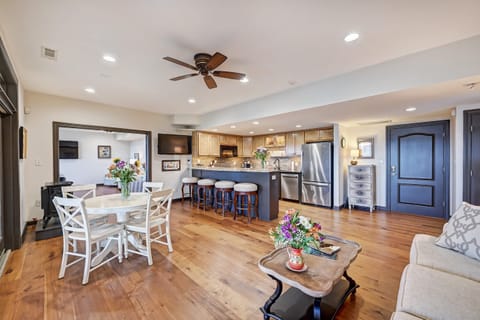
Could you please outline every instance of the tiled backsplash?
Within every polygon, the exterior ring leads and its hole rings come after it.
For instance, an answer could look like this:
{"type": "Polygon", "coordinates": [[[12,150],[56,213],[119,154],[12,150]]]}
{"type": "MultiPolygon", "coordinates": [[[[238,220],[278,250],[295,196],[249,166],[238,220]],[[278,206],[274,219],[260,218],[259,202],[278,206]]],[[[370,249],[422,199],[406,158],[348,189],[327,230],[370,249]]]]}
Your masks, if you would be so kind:
{"type": "MultiPolygon", "coordinates": [[[[214,167],[238,168],[242,167],[242,163],[249,160],[253,168],[260,168],[261,166],[260,160],[255,159],[254,157],[248,158],[238,158],[240,157],[232,158],[206,157],[199,157],[194,159],[193,164],[194,167],[209,167],[214,160],[214,167]]],[[[267,158],[267,167],[273,168],[275,159],[279,159],[280,163],[280,169],[284,171],[301,171],[301,159],[298,155],[293,157],[272,158],[272,157],[267,158]]]]}

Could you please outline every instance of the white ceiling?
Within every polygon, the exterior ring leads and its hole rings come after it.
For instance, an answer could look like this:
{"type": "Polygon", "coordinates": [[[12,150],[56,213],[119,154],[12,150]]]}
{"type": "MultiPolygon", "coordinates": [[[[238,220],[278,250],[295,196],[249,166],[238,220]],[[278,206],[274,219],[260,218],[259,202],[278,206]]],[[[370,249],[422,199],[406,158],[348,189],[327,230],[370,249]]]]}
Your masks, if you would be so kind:
{"type": "MultiPolygon", "coordinates": [[[[0,0],[0,27],[25,89],[34,91],[167,114],[202,114],[253,100],[417,52],[443,45],[480,34],[480,1],[476,0],[334,1],[320,0],[290,1],[266,0],[262,1],[188,0],[138,0],[69,1],[55,0],[0,0]],[[200,77],[196,77],[174,82],[167,79],[192,72],[188,69],[165,61],[161,57],[168,56],[193,64],[193,54],[200,52],[221,52],[229,58],[218,70],[242,72],[248,75],[250,82],[245,84],[232,80],[217,78],[218,89],[208,90],[200,77]],[[40,56],[41,45],[58,50],[58,61],[48,60],[40,56]],[[342,40],[351,30],[360,33],[359,41],[348,44],[342,40]],[[103,53],[113,54],[118,60],[116,64],[102,62],[103,53]],[[93,95],[84,92],[84,87],[93,86],[97,92],[93,95]],[[198,102],[193,105],[186,101],[193,96],[198,102]]],[[[354,123],[405,116],[392,111],[399,109],[402,101],[427,105],[425,112],[440,113],[459,101],[476,102],[480,97],[462,87],[466,78],[458,81],[372,98],[376,101],[357,101],[356,108],[366,108],[367,112],[355,112],[345,119],[335,105],[266,119],[280,130],[294,119],[309,127],[308,120],[322,111],[322,121],[354,123]]],[[[228,132],[241,134],[252,129],[245,124],[243,131],[232,131],[229,127],[223,128],[228,132]]],[[[312,126],[320,126],[317,120],[312,126]]]]}

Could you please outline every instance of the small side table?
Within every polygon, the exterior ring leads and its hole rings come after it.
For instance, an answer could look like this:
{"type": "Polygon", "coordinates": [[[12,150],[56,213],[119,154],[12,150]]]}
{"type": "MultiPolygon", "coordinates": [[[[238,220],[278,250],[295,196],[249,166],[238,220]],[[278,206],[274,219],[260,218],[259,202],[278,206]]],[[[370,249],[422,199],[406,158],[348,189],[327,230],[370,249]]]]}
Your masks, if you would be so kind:
{"type": "Polygon", "coordinates": [[[327,236],[325,241],[341,247],[335,260],[327,257],[304,254],[305,263],[308,268],[305,272],[299,273],[288,270],[286,266],[288,255],[286,248],[276,249],[259,260],[258,265],[261,270],[277,282],[277,287],[274,293],[260,309],[263,313],[265,320],[272,318],[278,320],[303,319],[303,318],[319,320],[334,319],[338,311],[348,296],[355,293],[359,286],[347,273],[348,266],[355,260],[362,247],[356,242],[345,240],[331,236],[327,236]],[[283,283],[288,284],[291,288],[282,294],[283,283]]]}

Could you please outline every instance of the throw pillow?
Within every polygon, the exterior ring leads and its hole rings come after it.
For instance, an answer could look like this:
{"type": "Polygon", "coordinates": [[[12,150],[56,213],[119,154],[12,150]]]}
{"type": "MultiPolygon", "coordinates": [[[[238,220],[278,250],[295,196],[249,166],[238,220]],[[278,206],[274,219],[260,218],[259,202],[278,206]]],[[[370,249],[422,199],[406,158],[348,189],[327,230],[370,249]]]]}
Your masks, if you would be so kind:
{"type": "Polygon", "coordinates": [[[436,242],[437,245],[457,251],[470,257],[475,259],[480,260],[480,207],[469,204],[470,203],[463,202],[461,206],[460,206],[444,227],[443,233],[439,237],[436,242]]]}

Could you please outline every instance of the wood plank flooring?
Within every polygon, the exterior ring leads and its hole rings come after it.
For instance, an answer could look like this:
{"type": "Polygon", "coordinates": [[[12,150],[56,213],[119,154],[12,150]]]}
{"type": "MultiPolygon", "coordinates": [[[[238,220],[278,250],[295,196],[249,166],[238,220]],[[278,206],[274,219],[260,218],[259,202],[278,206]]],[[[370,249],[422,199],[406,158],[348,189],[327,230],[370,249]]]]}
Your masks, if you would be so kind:
{"type": "MultiPolygon", "coordinates": [[[[61,237],[35,242],[31,229],[22,248],[13,253],[6,267],[6,272],[0,280],[0,319],[210,319],[263,319],[259,309],[273,292],[275,287],[274,282],[257,268],[258,259],[272,250],[273,246],[267,232],[276,222],[264,222],[254,220],[249,226],[243,216],[234,222],[231,215],[224,218],[210,211],[206,213],[176,201],[172,208],[172,233],[174,252],[169,255],[166,247],[153,244],[153,266],[148,267],[146,258],[132,255],[121,264],[115,260],[91,273],[89,285],[81,286],[83,263],[68,268],[64,280],[57,279],[61,255],[61,237]]],[[[323,232],[359,242],[363,249],[348,271],[360,286],[356,295],[348,298],[336,319],[388,319],[394,309],[401,273],[408,260],[411,240],[416,233],[440,234],[444,220],[396,213],[376,212],[372,214],[364,211],[349,210],[335,211],[280,201],[280,209],[282,213],[289,207],[298,208],[306,215],[321,223],[323,232]]]]}

